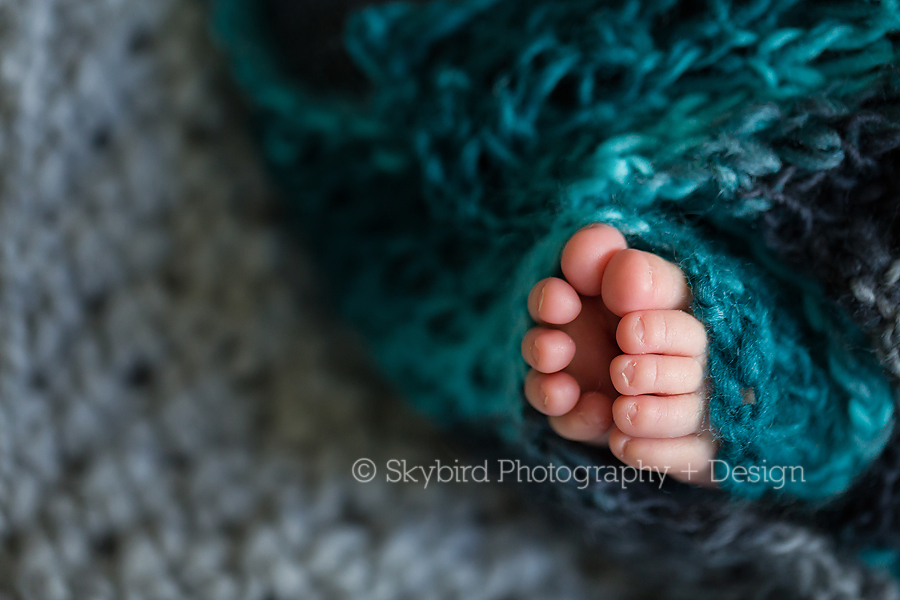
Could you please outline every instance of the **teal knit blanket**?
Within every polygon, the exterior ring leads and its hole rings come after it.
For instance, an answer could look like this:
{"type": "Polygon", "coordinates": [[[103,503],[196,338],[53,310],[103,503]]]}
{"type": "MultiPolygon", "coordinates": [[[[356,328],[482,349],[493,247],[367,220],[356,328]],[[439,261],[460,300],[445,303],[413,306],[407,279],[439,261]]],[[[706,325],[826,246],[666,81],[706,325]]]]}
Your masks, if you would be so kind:
{"type": "Polygon", "coordinates": [[[767,252],[756,227],[773,204],[769,197],[741,193],[759,179],[787,170],[814,173],[835,166],[845,157],[841,141],[818,123],[822,107],[851,113],[870,98],[900,93],[894,36],[900,27],[898,2],[711,0],[702,11],[672,0],[464,0],[382,6],[359,12],[351,22],[345,43],[373,85],[370,95],[353,95],[310,89],[292,77],[271,37],[259,4],[246,0],[217,0],[216,29],[233,60],[237,78],[255,106],[264,150],[297,208],[342,312],[362,330],[382,368],[416,406],[443,424],[493,432],[516,445],[526,420],[520,340],[531,324],[526,309],[527,292],[539,279],[556,274],[564,242],[584,224],[603,221],[620,229],[633,247],[649,250],[677,263],[690,280],[694,315],[706,325],[709,339],[710,421],[721,442],[720,467],[803,467],[803,479],[779,481],[724,478],[722,488],[741,496],[824,502],[845,491],[885,447],[894,420],[894,394],[869,340],[808,274],[788,269],[767,252]]]}

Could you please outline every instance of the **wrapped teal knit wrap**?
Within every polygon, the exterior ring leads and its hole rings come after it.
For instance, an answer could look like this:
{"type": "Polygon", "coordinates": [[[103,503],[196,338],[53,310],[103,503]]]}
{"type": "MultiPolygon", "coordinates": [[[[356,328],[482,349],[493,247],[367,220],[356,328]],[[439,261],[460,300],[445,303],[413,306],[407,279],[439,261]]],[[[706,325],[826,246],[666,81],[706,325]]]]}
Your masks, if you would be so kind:
{"type": "Polygon", "coordinates": [[[768,200],[739,193],[755,180],[788,168],[821,170],[843,158],[841,144],[809,118],[816,103],[839,103],[851,109],[874,95],[896,92],[900,84],[891,34],[900,28],[897,2],[714,1],[695,14],[675,0],[462,0],[415,6],[399,4],[365,10],[351,22],[346,44],[375,87],[368,99],[307,90],[286,73],[254,1],[218,0],[217,31],[231,53],[239,81],[256,106],[266,153],[296,205],[344,313],[362,329],[383,369],[414,403],[442,423],[498,432],[514,445],[520,438],[525,408],[522,386],[526,368],[519,355],[519,342],[530,325],[526,295],[538,280],[556,273],[563,243],[582,225],[601,221],[621,229],[632,246],[656,252],[682,266],[693,290],[693,312],[706,326],[709,339],[710,421],[721,441],[719,476],[736,466],[803,467],[804,481],[722,481],[724,489],[747,498],[768,495],[818,502],[842,493],[885,447],[893,421],[894,395],[867,339],[804,273],[791,272],[767,255],[754,227],[768,200]]]}

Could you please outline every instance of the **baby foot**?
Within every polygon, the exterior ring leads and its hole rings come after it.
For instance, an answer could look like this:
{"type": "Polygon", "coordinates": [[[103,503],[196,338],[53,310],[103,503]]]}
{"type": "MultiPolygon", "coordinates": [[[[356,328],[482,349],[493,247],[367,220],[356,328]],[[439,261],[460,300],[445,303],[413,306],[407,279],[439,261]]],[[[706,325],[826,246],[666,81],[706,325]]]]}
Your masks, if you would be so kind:
{"type": "Polygon", "coordinates": [[[630,249],[620,231],[600,223],[576,232],[562,252],[561,267],[565,279],[547,278],[534,286],[527,301],[530,314],[538,324],[522,340],[522,355],[532,368],[525,381],[525,395],[533,407],[549,417],[550,426],[563,438],[594,444],[607,444],[615,456],[630,466],[664,472],[682,481],[712,486],[712,462],[718,447],[707,425],[704,364],[707,343],[704,326],[690,314],[691,292],[679,267],[651,253],[630,249]]]}

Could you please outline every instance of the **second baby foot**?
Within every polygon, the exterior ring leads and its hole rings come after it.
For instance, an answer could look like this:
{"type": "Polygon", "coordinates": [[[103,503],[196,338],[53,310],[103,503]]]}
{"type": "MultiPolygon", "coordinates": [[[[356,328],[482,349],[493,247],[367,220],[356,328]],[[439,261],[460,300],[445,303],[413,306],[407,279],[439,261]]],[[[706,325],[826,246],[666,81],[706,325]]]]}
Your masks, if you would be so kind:
{"type": "Polygon", "coordinates": [[[528,298],[529,312],[538,325],[525,334],[522,344],[522,356],[532,368],[525,381],[525,395],[532,407],[548,416],[551,427],[564,438],[591,444],[607,444],[615,456],[631,467],[662,471],[682,481],[712,486],[712,461],[719,446],[708,428],[705,387],[706,334],[704,326],[690,314],[691,296],[688,284],[679,267],[652,253],[629,249],[623,235],[613,227],[597,224],[580,230],[567,243],[560,258],[563,278],[546,278],[535,285],[528,298]]]}

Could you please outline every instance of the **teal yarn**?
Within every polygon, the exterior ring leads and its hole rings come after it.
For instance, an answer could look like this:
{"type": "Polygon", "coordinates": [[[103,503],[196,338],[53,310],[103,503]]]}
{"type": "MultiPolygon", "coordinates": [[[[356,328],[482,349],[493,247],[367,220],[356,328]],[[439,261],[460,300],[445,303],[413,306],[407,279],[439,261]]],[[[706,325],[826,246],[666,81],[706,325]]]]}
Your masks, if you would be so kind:
{"type": "Polygon", "coordinates": [[[304,88],[285,71],[257,2],[220,0],[216,4],[217,31],[232,58],[237,79],[254,103],[265,152],[295,204],[325,272],[332,276],[340,310],[363,331],[379,364],[412,402],[441,423],[496,432],[514,444],[521,440],[526,411],[521,392],[525,370],[518,344],[529,325],[525,300],[533,283],[556,272],[561,246],[581,225],[599,221],[619,227],[635,247],[651,250],[680,264],[692,285],[695,315],[706,325],[709,339],[710,420],[721,441],[721,467],[803,467],[803,481],[723,481],[722,488],[736,495],[822,502],[844,492],[883,449],[893,424],[894,396],[868,341],[812,280],[777,265],[754,234],[754,221],[770,207],[766,199],[739,194],[757,179],[790,168],[824,171],[843,155],[840,140],[811,128],[784,127],[804,117],[808,102],[838,99],[850,106],[898,86],[892,35],[900,26],[896,2],[710,1],[702,11],[677,1],[523,0],[461,0],[416,6],[399,4],[362,10],[350,23],[346,45],[374,87],[366,98],[304,88]]]}

